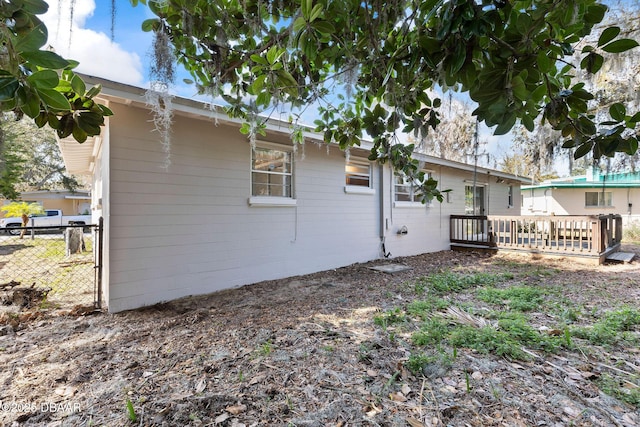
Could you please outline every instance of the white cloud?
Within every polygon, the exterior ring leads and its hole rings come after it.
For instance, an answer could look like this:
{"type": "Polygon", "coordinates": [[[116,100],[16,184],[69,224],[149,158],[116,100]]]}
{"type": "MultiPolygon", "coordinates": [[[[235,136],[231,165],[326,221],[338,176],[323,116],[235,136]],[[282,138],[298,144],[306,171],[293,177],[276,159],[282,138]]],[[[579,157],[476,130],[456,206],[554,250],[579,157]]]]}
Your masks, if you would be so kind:
{"type": "Polygon", "coordinates": [[[141,86],[144,81],[142,62],[138,54],[125,50],[120,44],[113,42],[107,34],[90,29],[85,28],[86,20],[92,16],[96,8],[94,0],[48,0],[50,8],[48,12],[40,17],[49,30],[49,38],[48,42],[58,54],[68,59],[79,61],[80,65],[75,69],[79,72],[89,75],[96,76],[119,82],[141,86]],[[70,9],[72,2],[74,6],[72,15],[70,9]]]}

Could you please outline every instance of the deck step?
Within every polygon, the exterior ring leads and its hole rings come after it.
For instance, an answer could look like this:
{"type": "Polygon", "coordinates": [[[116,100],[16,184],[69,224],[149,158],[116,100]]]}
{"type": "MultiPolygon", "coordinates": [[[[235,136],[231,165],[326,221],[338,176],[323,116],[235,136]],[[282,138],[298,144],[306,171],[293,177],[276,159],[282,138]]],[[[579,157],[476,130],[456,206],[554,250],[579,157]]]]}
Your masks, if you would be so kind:
{"type": "Polygon", "coordinates": [[[635,253],[623,252],[615,252],[608,255],[607,254],[606,260],[609,261],[616,261],[628,263],[632,261],[635,256],[635,253]]]}

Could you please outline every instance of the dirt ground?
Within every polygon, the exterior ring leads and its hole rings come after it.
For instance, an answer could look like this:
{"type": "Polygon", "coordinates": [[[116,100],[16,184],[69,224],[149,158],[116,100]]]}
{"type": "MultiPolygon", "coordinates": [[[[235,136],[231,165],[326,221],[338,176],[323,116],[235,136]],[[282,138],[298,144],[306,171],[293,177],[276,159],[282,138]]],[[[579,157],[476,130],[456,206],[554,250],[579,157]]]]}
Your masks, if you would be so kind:
{"type": "MultiPolygon", "coordinates": [[[[119,314],[88,314],[80,310],[64,314],[30,313],[8,317],[0,325],[0,425],[77,426],[395,426],[640,426],[639,406],[618,400],[597,387],[594,377],[618,370],[628,375],[622,387],[637,388],[640,371],[640,349],[584,346],[585,351],[546,353],[531,351],[529,360],[516,360],[459,348],[451,364],[416,374],[406,367],[411,354],[417,351],[408,330],[383,328],[375,324],[374,317],[417,299],[412,280],[438,271],[473,272],[515,271],[519,283],[561,287],[564,298],[592,313],[621,305],[640,307],[640,262],[587,267],[570,260],[533,259],[504,254],[492,256],[480,253],[447,251],[389,261],[409,266],[412,270],[390,274],[369,269],[383,260],[314,274],[267,282],[119,314]],[[557,274],[539,274],[544,268],[557,274]]],[[[532,313],[539,325],[554,323],[549,313],[532,313]]],[[[462,304],[471,295],[462,293],[450,297],[462,304]]],[[[640,253],[639,247],[624,248],[640,253]]]]}

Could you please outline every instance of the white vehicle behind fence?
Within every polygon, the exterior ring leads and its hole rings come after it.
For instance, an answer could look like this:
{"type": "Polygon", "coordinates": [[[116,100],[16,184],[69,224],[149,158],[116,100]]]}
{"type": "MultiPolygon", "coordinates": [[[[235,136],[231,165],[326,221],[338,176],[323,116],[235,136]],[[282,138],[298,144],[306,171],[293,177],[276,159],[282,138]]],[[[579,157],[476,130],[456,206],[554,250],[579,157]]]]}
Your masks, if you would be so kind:
{"type": "MultiPolygon", "coordinates": [[[[56,228],[69,225],[84,225],[91,224],[92,215],[85,215],[65,216],[61,210],[47,209],[43,214],[31,215],[29,217],[28,227],[39,227],[56,228]]],[[[0,220],[0,228],[4,229],[7,233],[14,235],[20,234],[20,230],[19,227],[22,227],[22,219],[19,217],[11,217],[9,218],[4,218],[0,220]]]]}

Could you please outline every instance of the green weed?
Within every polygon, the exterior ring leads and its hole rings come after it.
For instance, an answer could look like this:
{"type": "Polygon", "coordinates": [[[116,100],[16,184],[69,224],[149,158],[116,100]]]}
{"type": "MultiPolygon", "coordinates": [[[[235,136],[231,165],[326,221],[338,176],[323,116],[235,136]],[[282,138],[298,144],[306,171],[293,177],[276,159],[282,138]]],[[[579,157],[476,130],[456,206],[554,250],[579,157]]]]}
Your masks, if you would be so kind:
{"type": "Polygon", "coordinates": [[[473,287],[491,285],[505,280],[510,274],[479,273],[471,274],[458,274],[451,272],[442,272],[418,278],[414,283],[414,289],[419,296],[427,291],[440,295],[460,292],[473,287]]]}
{"type": "Polygon", "coordinates": [[[478,328],[464,325],[456,328],[452,331],[448,338],[450,344],[457,347],[463,347],[473,349],[481,353],[488,354],[492,353],[501,356],[507,356],[516,359],[527,360],[528,356],[521,348],[521,344],[506,331],[498,330],[489,326],[478,328]]]}
{"type": "Polygon", "coordinates": [[[588,340],[591,344],[609,346],[625,341],[633,343],[638,341],[638,337],[631,331],[636,326],[640,325],[640,310],[628,307],[622,307],[622,308],[604,313],[600,320],[589,327],[576,327],[571,329],[571,334],[576,337],[588,340]]]}
{"type": "Polygon", "coordinates": [[[446,309],[450,304],[450,302],[444,299],[436,297],[432,297],[425,299],[421,300],[417,300],[410,303],[407,308],[407,313],[412,316],[417,317],[423,320],[427,319],[432,313],[436,311],[440,311],[446,309]]]}
{"type": "Polygon", "coordinates": [[[388,326],[395,324],[403,323],[407,321],[406,316],[403,310],[399,308],[393,308],[395,309],[388,310],[379,315],[374,316],[374,324],[381,327],[386,330],[388,326]]]}
{"type": "Polygon", "coordinates": [[[267,356],[271,354],[273,350],[273,346],[270,340],[268,340],[261,345],[258,351],[262,356],[267,356]]]}
{"type": "Polygon", "coordinates": [[[370,352],[371,353],[372,349],[370,344],[366,342],[362,342],[359,346],[358,353],[358,360],[361,362],[365,363],[369,363],[372,361],[370,352]]]}
{"type": "Polygon", "coordinates": [[[493,287],[479,289],[476,296],[481,300],[488,303],[498,305],[507,305],[510,309],[520,311],[532,311],[541,307],[544,302],[544,291],[539,288],[524,286],[516,286],[504,289],[491,288],[493,287]]]}
{"type": "Polygon", "coordinates": [[[133,423],[137,422],[137,417],[135,411],[132,401],[128,398],[127,397],[126,404],[126,408],[128,419],[133,423]]]}
{"type": "Polygon", "coordinates": [[[421,373],[424,374],[430,367],[434,370],[442,369],[444,372],[452,366],[452,359],[447,353],[441,350],[437,354],[415,353],[411,353],[408,359],[406,366],[409,370],[415,374],[421,373]]]}
{"type": "Polygon", "coordinates": [[[635,326],[640,325],[640,310],[626,306],[616,310],[604,314],[603,321],[608,327],[618,331],[630,331],[635,326]]]}
{"type": "Polygon", "coordinates": [[[420,330],[412,335],[412,340],[414,344],[424,346],[440,344],[448,334],[450,329],[448,325],[443,319],[437,318],[432,318],[425,321],[420,330]]]}
{"type": "Polygon", "coordinates": [[[598,379],[597,383],[600,389],[605,393],[629,404],[640,408],[640,386],[636,384],[626,381],[621,381],[613,376],[605,373],[598,379]]]}

